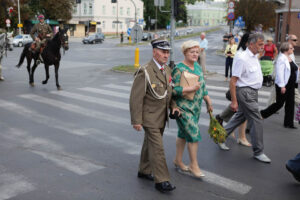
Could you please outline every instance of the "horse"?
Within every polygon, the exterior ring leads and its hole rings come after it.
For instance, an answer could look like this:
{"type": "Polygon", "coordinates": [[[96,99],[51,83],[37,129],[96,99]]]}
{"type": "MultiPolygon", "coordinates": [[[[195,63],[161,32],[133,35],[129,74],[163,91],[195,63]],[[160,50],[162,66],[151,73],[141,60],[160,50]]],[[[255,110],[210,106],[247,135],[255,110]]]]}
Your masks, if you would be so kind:
{"type": "MultiPolygon", "coordinates": [[[[63,51],[67,50],[69,49],[67,31],[69,29],[62,29],[60,28],[59,30],[52,39],[47,42],[45,47],[42,51],[41,55],[44,62],[46,77],[46,79],[41,83],[43,84],[47,84],[49,77],[49,66],[54,65],[55,67],[55,72],[56,84],[57,90],[61,90],[61,86],[59,85],[58,76],[58,71],[60,64],[61,57],[60,48],[63,47],[63,51]]],[[[32,43],[31,41],[31,43],[27,43],[24,47],[24,48],[20,57],[19,63],[15,66],[19,68],[20,68],[26,56],[27,62],[27,69],[29,76],[29,83],[33,88],[34,84],[34,72],[38,65],[37,61],[39,56],[39,52],[33,52],[30,50],[32,43]],[[34,60],[34,64],[33,64],[32,68],[30,67],[32,59],[34,60]]]]}

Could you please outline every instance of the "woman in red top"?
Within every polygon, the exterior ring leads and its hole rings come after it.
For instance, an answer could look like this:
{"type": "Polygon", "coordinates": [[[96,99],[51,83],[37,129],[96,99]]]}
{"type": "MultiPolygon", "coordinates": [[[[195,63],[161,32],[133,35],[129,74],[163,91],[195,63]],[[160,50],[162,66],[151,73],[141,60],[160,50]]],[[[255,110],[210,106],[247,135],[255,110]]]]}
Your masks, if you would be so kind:
{"type": "Polygon", "coordinates": [[[274,60],[274,57],[275,59],[278,53],[278,51],[276,45],[273,43],[273,39],[272,38],[268,38],[267,40],[267,44],[264,45],[264,56],[267,56],[271,58],[271,60],[274,60]]]}

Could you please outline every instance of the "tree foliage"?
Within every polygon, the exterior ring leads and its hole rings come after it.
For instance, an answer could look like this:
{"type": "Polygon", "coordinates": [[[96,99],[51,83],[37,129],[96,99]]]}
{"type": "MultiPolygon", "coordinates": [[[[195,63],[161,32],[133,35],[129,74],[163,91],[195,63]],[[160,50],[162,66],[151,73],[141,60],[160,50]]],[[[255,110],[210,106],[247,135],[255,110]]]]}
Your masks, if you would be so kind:
{"type": "Polygon", "coordinates": [[[275,26],[276,18],[275,7],[276,9],[276,4],[270,1],[264,0],[240,0],[236,2],[235,7],[235,16],[243,16],[243,20],[245,21],[246,27],[249,32],[255,29],[255,28],[258,24],[262,24],[264,29],[270,28],[275,26]]]}
{"type": "MultiPolygon", "coordinates": [[[[36,19],[36,16],[40,14],[44,14],[46,19],[50,19],[62,21],[66,22],[72,18],[72,14],[74,3],[75,5],[75,0],[58,0],[60,1],[54,0],[20,0],[21,23],[24,24],[24,21],[34,19],[36,19]]],[[[11,27],[16,27],[18,23],[18,13],[17,0],[0,0],[0,28],[6,28],[5,19],[9,18],[11,21],[11,27]],[[13,12],[9,16],[7,10],[9,7],[13,7],[13,12]]]]}
{"type": "MultiPolygon", "coordinates": [[[[149,17],[150,15],[150,19],[155,19],[156,13],[156,8],[157,10],[157,27],[160,28],[165,28],[170,22],[170,17],[171,13],[169,11],[168,13],[164,12],[160,12],[159,9],[154,6],[154,0],[142,0],[144,3],[144,18],[146,22],[146,29],[148,29],[149,25],[152,29],[154,28],[154,24],[150,24],[149,17]]],[[[176,18],[177,21],[182,20],[185,24],[187,21],[187,13],[186,6],[184,5],[185,8],[183,9],[184,11],[177,17],[176,18]]],[[[165,6],[161,9],[164,10],[170,11],[171,9],[171,0],[165,0],[165,6]]],[[[203,0],[182,0],[187,4],[193,4],[198,1],[205,1],[203,0]]]]}

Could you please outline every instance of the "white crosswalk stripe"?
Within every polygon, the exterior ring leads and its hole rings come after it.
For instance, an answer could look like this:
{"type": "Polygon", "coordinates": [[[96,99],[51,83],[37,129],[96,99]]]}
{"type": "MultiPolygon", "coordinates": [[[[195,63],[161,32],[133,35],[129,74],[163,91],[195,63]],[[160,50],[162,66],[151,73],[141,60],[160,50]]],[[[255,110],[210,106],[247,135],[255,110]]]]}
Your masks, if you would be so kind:
{"type": "Polygon", "coordinates": [[[4,137],[19,145],[21,144],[23,147],[31,152],[41,156],[45,159],[53,162],[57,165],[68,170],[73,172],[79,175],[85,175],[90,173],[96,171],[100,170],[104,168],[103,166],[92,163],[88,159],[81,156],[66,152],[62,146],[47,139],[30,136],[27,132],[16,128],[9,128],[4,131],[4,137]]]}
{"type": "Polygon", "coordinates": [[[13,198],[18,196],[35,190],[36,188],[27,178],[21,175],[11,173],[6,169],[2,166],[0,166],[0,200],[5,200],[13,198]]]}

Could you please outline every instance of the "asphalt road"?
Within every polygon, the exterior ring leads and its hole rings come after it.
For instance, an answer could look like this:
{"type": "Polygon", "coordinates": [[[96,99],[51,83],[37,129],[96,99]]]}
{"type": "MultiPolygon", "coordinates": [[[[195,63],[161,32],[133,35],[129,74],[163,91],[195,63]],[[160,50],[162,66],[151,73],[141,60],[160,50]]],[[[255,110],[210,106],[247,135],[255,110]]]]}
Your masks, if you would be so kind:
{"type": "MultiPolygon", "coordinates": [[[[152,182],[141,180],[136,177],[140,151],[143,139],[143,133],[134,131],[130,124],[128,101],[130,89],[133,78],[132,74],[117,73],[110,70],[112,66],[134,63],[134,47],[116,47],[118,39],[113,39],[97,45],[84,45],[78,40],[70,40],[70,50],[63,56],[59,75],[62,91],[56,91],[53,66],[50,70],[50,79],[47,85],[42,85],[41,81],[45,78],[44,70],[42,64],[37,68],[35,76],[35,87],[29,87],[25,63],[19,70],[13,66],[17,64],[22,48],[15,48],[2,63],[5,81],[0,83],[0,200],[8,199],[37,200],[55,200],[142,199],[204,199],[210,200],[239,199],[280,200],[284,199],[299,200],[300,186],[285,169],[285,162],[299,152],[300,136],[299,130],[291,130],[283,128],[283,111],[264,121],[264,136],[265,152],[272,160],[271,164],[261,163],[253,159],[251,149],[237,144],[233,138],[229,138],[227,143],[231,150],[223,153],[212,141],[207,134],[209,117],[203,106],[200,122],[202,140],[199,144],[198,158],[200,166],[207,176],[201,180],[177,172],[172,163],[175,153],[176,125],[173,120],[166,130],[164,138],[165,152],[172,182],[178,188],[170,194],[162,194],[156,191],[152,182]]],[[[208,76],[207,83],[209,94],[213,102],[215,115],[223,110],[229,103],[224,97],[228,84],[220,73],[208,76]]],[[[223,73],[225,61],[224,57],[215,55],[215,51],[222,47],[223,30],[206,35],[211,45],[207,55],[208,70],[223,73]]],[[[151,47],[147,45],[140,45],[140,64],[146,63],[151,57],[151,47]]],[[[264,109],[270,88],[262,88],[259,97],[260,106],[264,109]]],[[[175,42],[175,63],[183,59],[179,49],[183,40],[175,42]]],[[[183,160],[188,164],[188,156],[186,151],[183,160]]]]}

